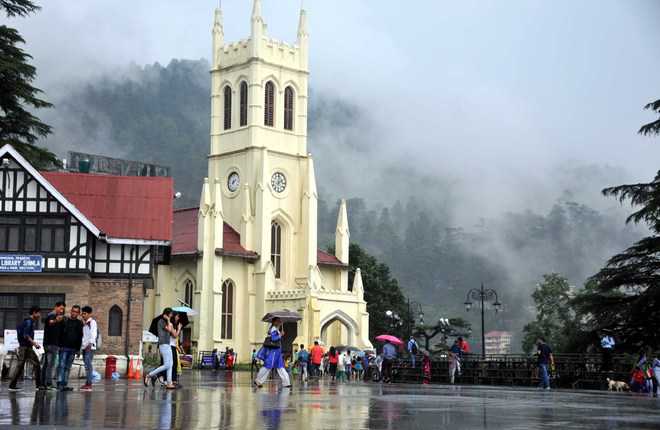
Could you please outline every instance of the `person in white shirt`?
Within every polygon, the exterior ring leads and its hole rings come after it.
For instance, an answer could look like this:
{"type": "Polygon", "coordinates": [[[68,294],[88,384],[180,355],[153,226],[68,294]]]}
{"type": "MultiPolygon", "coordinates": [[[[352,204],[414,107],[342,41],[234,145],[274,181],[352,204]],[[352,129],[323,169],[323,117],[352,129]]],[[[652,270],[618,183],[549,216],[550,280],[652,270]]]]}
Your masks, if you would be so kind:
{"type": "Polygon", "coordinates": [[[341,382],[341,381],[346,379],[346,361],[347,359],[345,353],[340,353],[338,358],[337,367],[336,377],[337,381],[341,382]]]}
{"type": "Polygon", "coordinates": [[[83,306],[81,315],[84,321],[83,330],[83,337],[81,346],[83,354],[83,358],[86,374],[86,383],[81,387],[81,391],[92,391],[93,373],[93,356],[96,349],[96,343],[98,335],[98,329],[96,321],[92,317],[93,309],[89,306],[83,306]]]}

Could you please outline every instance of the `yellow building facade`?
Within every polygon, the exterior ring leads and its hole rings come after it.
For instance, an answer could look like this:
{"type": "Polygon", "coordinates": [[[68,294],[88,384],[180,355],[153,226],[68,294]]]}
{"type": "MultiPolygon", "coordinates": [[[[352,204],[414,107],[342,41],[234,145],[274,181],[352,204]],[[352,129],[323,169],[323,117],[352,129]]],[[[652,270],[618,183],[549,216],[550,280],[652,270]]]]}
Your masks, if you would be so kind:
{"type": "Polygon", "coordinates": [[[145,311],[145,324],[164,307],[184,302],[191,305],[200,314],[192,319],[191,340],[198,350],[234,348],[242,362],[249,360],[252,349],[260,347],[268,328],[260,319],[266,312],[283,309],[295,310],[303,316],[302,321],[285,325],[285,344],[310,344],[319,338],[327,345],[349,344],[361,348],[371,348],[368,337],[369,317],[363,295],[362,277],[358,268],[350,288],[348,283],[349,231],[346,205],[343,200],[338,214],[334,256],[317,249],[317,191],[313,159],[307,148],[308,63],[309,51],[306,12],[301,10],[296,44],[290,44],[269,38],[261,11],[261,0],[254,0],[250,37],[233,43],[225,43],[222,10],[216,10],[212,32],[213,36],[210,152],[208,159],[208,175],[204,180],[199,207],[175,212],[171,264],[158,266],[155,289],[149,291],[145,311]]]}

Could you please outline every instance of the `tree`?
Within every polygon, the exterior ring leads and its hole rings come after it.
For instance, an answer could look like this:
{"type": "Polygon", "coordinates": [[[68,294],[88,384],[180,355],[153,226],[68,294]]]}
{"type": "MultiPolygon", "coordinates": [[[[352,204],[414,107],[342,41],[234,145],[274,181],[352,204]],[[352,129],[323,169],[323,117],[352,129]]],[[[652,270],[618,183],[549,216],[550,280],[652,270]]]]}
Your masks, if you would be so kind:
{"type": "MultiPolygon", "coordinates": [[[[627,218],[626,223],[645,223],[652,234],[640,240],[624,251],[610,258],[605,267],[591,278],[592,285],[574,301],[587,320],[592,334],[602,329],[610,329],[618,339],[618,347],[633,352],[643,346],[659,347],[660,343],[660,333],[657,329],[657,322],[660,317],[660,170],[653,180],[647,183],[628,184],[604,189],[603,195],[616,197],[620,203],[630,200],[631,206],[639,208],[627,218]]],[[[645,135],[660,134],[660,119],[640,127],[639,133],[645,135]]],[[[648,104],[646,108],[660,113],[660,100],[648,104]]]]}
{"type": "Polygon", "coordinates": [[[543,337],[552,347],[557,352],[569,352],[571,344],[579,327],[577,316],[571,304],[570,286],[566,278],[556,273],[543,274],[543,281],[538,284],[532,296],[536,309],[536,319],[523,327],[523,334],[522,349],[527,353],[531,352],[538,338],[543,337]]]}
{"type": "MultiPolygon", "coordinates": [[[[25,43],[25,41],[16,30],[3,24],[0,28],[0,145],[10,144],[34,165],[40,169],[59,164],[55,154],[46,149],[36,145],[37,140],[51,133],[51,127],[41,121],[31,113],[30,109],[48,108],[51,104],[38,97],[42,91],[31,85],[36,76],[36,68],[28,63],[32,57],[17,45],[25,43]]],[[[40,9],[32,0],[0,0],[0,7],[8,17],[25,16],[40,9]]]]}
{"type": "Polygon", "coordinates": [[[407,315],[407,303],[396,279],[392,278],[389,267],[372,256],[356,244],[351,243],[349,253],[349,285],[352,285],[356,269],[360,267],[364,289],[364,298],[367,303],[367,310],[370,315],[369,337],[373,340],[376,336],[385,333],[391,333],[401,337],[403,333],[404,326],[394,329],[394,334],[389,321],[384,314],[389,310],[402,316],[407,315]]]}

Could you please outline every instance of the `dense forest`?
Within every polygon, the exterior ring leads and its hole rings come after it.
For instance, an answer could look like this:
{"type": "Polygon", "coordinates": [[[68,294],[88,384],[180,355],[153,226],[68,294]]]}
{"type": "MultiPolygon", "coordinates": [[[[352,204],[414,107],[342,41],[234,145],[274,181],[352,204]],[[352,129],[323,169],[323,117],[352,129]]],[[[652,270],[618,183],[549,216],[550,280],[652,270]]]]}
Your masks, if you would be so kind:
{"type": "MultiPolygon", "coordinates": [[[[620,172],[615,168],[596,166],[566,166],[552,181],[562,188],[560,193],[544,195],[547,210],[512,208],[492,218],[481,217],[477,207],[469,217],[451,210],[463,192],[439,172],[435,175],[424,174],[388,158],[376,149],[380,133],[362,108],[331,94],[318,94],[313,91],[310,96],[309,123],[310,150],[315,156],[321,199],[319,203],[319,240],[322,247],[332,246],[339,198],[349,196],[349,218],[352,240],[389,265],[406,295],[423,304],[428,322],[440,317],[464,317],[477,326],[476,313],[466,314],[463,307],[467,290],[483,283],[499,292],[506,311],[496,315],[489,311],[487,324],[493,328],[513,330],[518,337],[523,325],[534,316],[530,294],[544,273],[559,272],[578,288],[601,267],[613,251],[627,247],[644,233],[637,227],[623,225],[621,208],[593,204],[605,179],[617,182],[620,172]],[[361,163],[362,175],[358,180],[354,172],[354,163],[361,163]]],[[[208,62],[175,60],[168,65],[131,66],[116,75],[70,85],[57,91],[54,108],[43,118],[55,129],[48,141],[48,146],[61,155],[71,149],[171,166],[177,190],[183,193],[179,206],[197,205],[201,180],[206,171],[210,109],[210,83],[208,62]]],[[[520,336],[513,343],[519,347],[520,336]]]]}

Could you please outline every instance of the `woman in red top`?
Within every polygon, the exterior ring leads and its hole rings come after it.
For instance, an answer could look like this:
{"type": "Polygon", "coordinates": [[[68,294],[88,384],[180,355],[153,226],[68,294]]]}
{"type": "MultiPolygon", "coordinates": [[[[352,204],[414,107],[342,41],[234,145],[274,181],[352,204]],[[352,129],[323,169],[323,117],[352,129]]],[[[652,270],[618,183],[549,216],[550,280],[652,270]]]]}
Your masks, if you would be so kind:
{"type": "Polygon", "coordinates": [[[337,369],[338,359],[339,355],[334,347],[335,346],[331,346],[328,354],[329,372],[331,376],[331,380],[334,381],[335,379],[337,369]]]}

